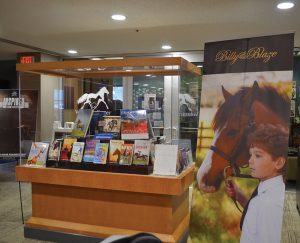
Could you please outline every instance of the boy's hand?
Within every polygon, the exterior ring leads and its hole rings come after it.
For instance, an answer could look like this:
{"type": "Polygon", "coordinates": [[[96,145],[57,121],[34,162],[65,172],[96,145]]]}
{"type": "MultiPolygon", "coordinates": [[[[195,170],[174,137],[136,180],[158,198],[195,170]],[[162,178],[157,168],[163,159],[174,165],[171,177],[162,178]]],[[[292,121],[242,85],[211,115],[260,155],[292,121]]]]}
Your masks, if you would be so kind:
{"type": "Polygon", "coordinates": [[[226,194],[233,199],[235,199],[236,201],[237,197],[238,189],[237,185],[231,180],[229,179],[225,181],[225,186],[226,184],[225,190],[226,194]]]}

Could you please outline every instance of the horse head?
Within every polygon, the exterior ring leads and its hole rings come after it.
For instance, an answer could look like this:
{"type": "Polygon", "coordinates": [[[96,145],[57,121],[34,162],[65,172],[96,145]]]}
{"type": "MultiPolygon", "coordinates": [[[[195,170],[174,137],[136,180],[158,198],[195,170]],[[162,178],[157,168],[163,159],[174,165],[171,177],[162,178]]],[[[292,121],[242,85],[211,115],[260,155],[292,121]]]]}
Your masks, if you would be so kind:
{"type": "Polygon", "coordinates": [[[213,192],[218,190],[223,179],[229,176],[238,176],[240,173],[240,167],[248,164],[249,154],[247,143],[247,138],[250,133],[253,132],[258,124],[266,123],[279,124],[287,126],[289,117],[287,112],[282,112],[283,108],[289,110],[288,98],[278,93],[274,88],[268,87],[260,88],[255,80],[253,87],[244,87],[233,95],[231,94],[222,87],[223,96],[225,100],[216,113],[213,122],[213,129],[215,133],[210,149],[207,153],[197,173],[197,178],[199,189],[204,192],[213,192]],[[272,102],[276,103],[274,108],[272,102]]]}

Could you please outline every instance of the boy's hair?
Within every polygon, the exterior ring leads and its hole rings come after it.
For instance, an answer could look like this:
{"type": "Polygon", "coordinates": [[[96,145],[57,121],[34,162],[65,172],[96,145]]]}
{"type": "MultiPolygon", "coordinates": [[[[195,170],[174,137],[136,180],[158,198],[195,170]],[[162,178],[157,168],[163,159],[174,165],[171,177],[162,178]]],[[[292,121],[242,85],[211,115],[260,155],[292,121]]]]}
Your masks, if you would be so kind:
{"type": "Polygon", "coordinates": [[[253,133],[250,134],[248,138],[248,143],[249,147],[253,147],[256,146],[261,148],[265,150],[271,155],[272,159],[276,159],[280,157],[287,158],[288,146],[289,133],[287,129],[280,125],[266,124],[260,124],[253,133]]]}

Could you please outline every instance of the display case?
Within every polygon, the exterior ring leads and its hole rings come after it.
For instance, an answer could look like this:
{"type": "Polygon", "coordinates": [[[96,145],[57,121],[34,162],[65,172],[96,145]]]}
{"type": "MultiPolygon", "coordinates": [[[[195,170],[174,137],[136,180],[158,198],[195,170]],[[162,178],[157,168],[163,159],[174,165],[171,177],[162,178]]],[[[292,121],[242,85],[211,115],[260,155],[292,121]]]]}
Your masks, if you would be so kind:
{"type": "MultiPolygon", "coordinates": [[[[26,138],[23,134],[22,117],[24,112],[19,107],[20,125],[20,165],[17,169],[17,180],[31,182],[33,197],[33,216],[25,225],[27,232],[33,229],[46,230],[87,235],[101,237],[119,233],[130,234],[140,231],[150,232],[158,236],[165,242],[178,242],[187,231],[189,218],[188,201],[188,186],[193,182],[193,166],[173,178],[162,178],[152,175],[134,175],[122,174],[118,175],[108,172],[95,172],[102,166],[93,164],[93,171],[77,171],[87,167],[85,163],[69,164],[65,170],[60,170],[57,162],[55,168],[30,168],[22,166],[28,158],[29,146],[24,146],[24,141],[50,143],[52,139],[61,133],[65,138],[69,136],[70,125],[78,118],[76,113],[82,108],[105,112],[109,112],[109,116],[119,116],[123,110],[147,110],[148,119],[154,138],[160,137],[168,144],[172,144],[172,140],[190,139],[191,146],[196,145],[200,94],[201,76],[200,69],[182,58],[174,57],[166,58],[136,58],[105,60],[79,60],[25,64],[17,64],[17,70],[19,74],[19,98],[23,97],[26,90],[31,89],[37,90],[38,97],[35,127],[28,128],[34,132],[34,137],[26,138]],[[86,203],[95,200],[101,205],[105,205],[106,211],[110,212],[104,217],[109,218],[111,214],[115,215],[112,220],[96,220],[85,215],[75,216],[68,216],[76,209],[68,206],[75,197],[79,208],[84,207],[86,203]],[[118,222],[118,215],[113,214],[115,209],[106,205],[108,198],[112,198],[111,206],[117,202],[122,204],[122,209],[117,209],[129,213],[134,206],[133,220],[128,215],[118,222]],[[56,198],[54,204],[60,205],[63,210],[57,211],[49,208],[49,214],[44,214],[47,207],[40,207],[46,199],[56,198]],[[41,75],[41,82],[31,82],[32,75],[41,75]],[[158,207],[162,211],[150,210],[151,214],[146,213],[147,209],[158,207]],[[159,222],[163,222],[167,227],[155,227],[159,222]],[[133,201],[121,203],[127,197],[132,198],[133,201]],[[149,220],[153,222],[146,223],[141,226],[140,222],[149,220]],[[64,194],[66,187],[73,192],[64,194]],[[100,196],[103,192],[108,193],[104,199],[100,196]],[[164,183],[168,183],[168,189],[164,189],[164,183]],[[163,205],[155,205],[159,201],[163,205]],[[172,190],[167,192],[160,190],[172,190]],[[84,226],[85,231],[80,230],[84,226]],[[115,183],[121,185],[116,187],[115,183]],[[99,231],[96,235],[95,230],[99,231]]],[[[90,128],[81,142],[94,135],[90,128]]],[[[89,210],[101,210],[92,203],[89,210]]],[[[103,214],[97,216],[101,218],[103,214]]]]}

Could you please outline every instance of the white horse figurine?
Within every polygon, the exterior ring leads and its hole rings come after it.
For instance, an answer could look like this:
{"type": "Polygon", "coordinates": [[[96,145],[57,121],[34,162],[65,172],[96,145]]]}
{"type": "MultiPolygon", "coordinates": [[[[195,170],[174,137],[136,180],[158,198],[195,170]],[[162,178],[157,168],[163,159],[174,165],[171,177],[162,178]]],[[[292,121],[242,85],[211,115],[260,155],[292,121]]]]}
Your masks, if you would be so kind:
{"type": "Polygon", "coordinates": [[[185,94],[180,93],[179,96],[179,106],[186,105],[187,109],[188,107],[189,112],[192,112],[193,109],[192,108],[196,105],[196,101],[190,94],[184,93],[185,94]]]}
{"type": "Polygon", "coordinates": [[[107,104],[104,99],[105,95],[105,94],[109,94],[109,92],[106,87],[102,87],[98,92],[94,94],[95,93],[86,93],[84,94],[78,99],[77,104],[79,104],[83,103],[83,106],[82,104],[81,109],[83,109],[86,103],[87,104],[89,105],[91,109],[95,110],[102,101],[105,105],[108,110],[109,108],[107,104]],[[98,97],[98,101],[96,105],[94,106],[93,107],[92,100],[93,99],[97,99],[98,97]]]}

